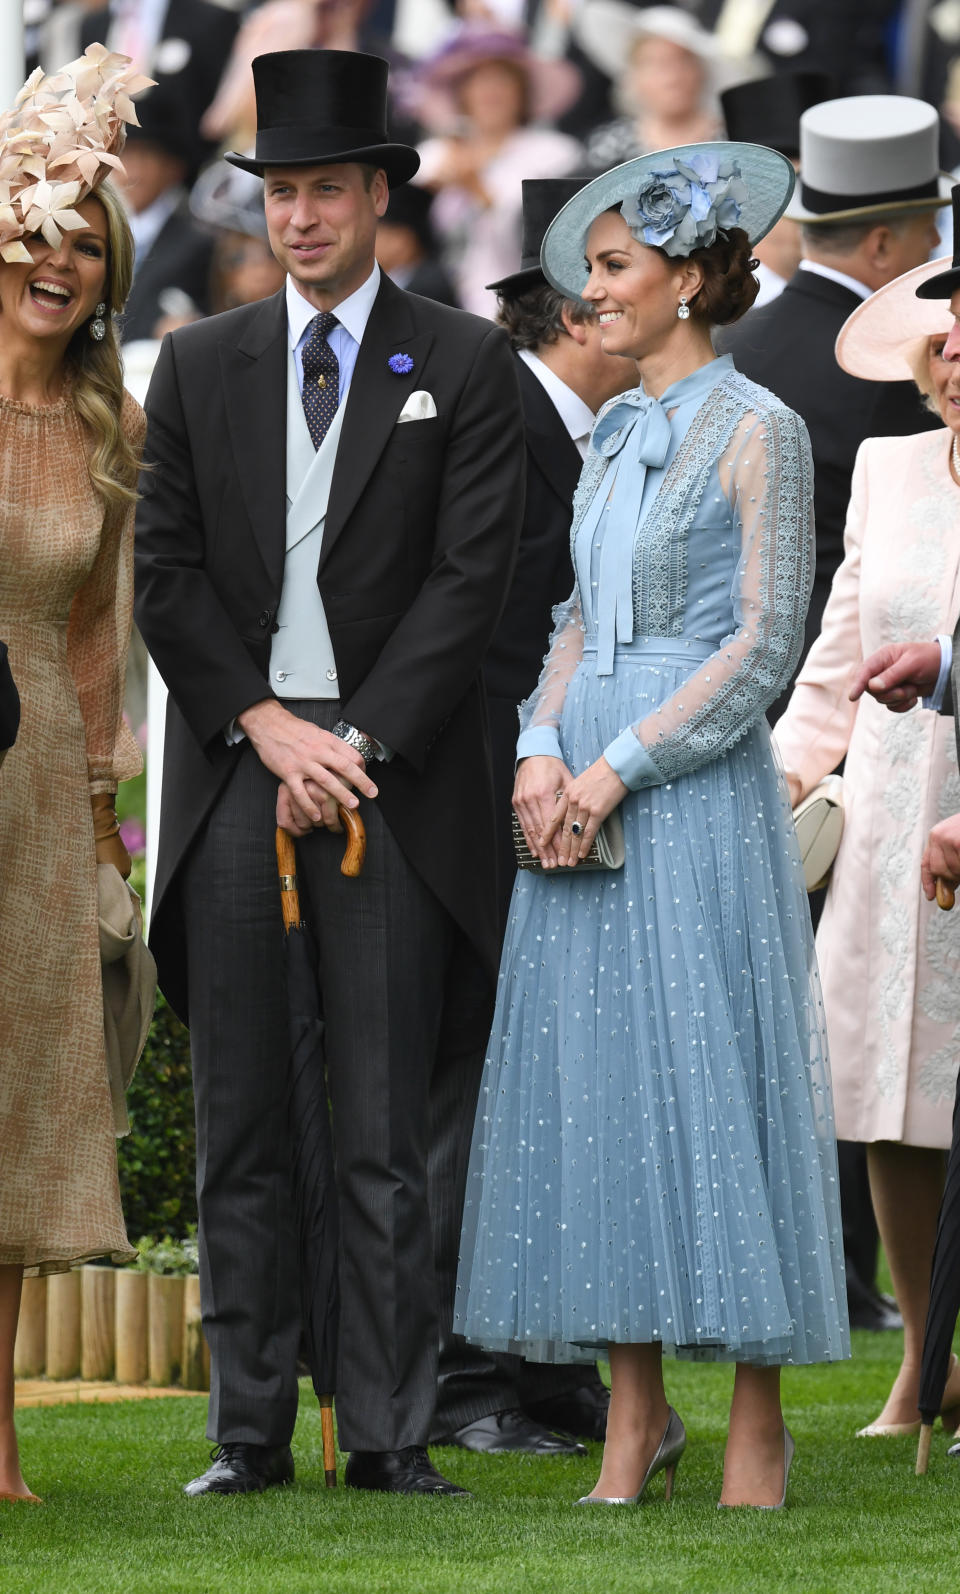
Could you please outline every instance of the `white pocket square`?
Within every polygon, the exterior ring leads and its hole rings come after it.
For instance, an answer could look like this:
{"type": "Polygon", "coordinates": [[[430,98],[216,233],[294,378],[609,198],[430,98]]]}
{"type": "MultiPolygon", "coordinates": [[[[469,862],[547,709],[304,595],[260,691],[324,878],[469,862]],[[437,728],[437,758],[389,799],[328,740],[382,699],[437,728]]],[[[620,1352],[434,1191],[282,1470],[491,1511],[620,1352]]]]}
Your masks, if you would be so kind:
{"type": "Polygon", "coordinates": [[[408,398],[398,418],[397,424],[431,418],[435,418],[437,414],[436,404],[431,394],[425,390],[415,390],[408,398]]]}

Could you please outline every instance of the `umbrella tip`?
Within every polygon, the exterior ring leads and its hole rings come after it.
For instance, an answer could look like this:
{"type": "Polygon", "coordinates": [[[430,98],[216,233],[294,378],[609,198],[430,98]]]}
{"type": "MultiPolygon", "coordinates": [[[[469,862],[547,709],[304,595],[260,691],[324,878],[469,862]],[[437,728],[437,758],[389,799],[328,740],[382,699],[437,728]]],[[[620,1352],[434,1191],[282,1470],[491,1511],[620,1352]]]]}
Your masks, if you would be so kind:
{"type": "Polygon", "coordinates": [[[929,1423],[923,1422],[920,1430],[915,1471],[915,1476],[921,1476],[927,1474],[933,1427],[929,1423]]]}

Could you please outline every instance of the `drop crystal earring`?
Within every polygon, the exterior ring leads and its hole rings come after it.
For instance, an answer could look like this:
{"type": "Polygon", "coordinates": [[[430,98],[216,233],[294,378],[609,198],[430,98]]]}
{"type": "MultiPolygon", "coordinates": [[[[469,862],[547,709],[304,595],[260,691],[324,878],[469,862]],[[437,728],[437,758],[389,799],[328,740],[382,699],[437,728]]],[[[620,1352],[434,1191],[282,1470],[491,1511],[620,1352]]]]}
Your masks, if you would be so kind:
{"type": "Polygon", "coordinates": [[[94,317],[89,324],[89,335],[96,342],[102,342],[106,335],[106,326],[105,317],[107,308],[106,304],[101,302],[96,306],[94,317]]]}
{"type": "Polygon", "coordinates": [[[677,311],[678,319],[685,320],[689,319],[691,312],[685,296],[681,296],[677,311]]]}

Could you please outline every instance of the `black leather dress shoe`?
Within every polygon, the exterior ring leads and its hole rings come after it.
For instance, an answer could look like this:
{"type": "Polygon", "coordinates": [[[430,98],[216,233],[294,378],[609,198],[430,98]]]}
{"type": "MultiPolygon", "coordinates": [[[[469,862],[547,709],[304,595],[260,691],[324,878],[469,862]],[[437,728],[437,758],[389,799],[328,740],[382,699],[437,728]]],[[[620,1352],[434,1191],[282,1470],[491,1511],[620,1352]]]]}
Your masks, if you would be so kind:
{"type": "Polygon", "coordinates": [[[559,1436],[517,1408],[494,1413],[466,1425],[437,1441],[442,1444],[455,1446],[482,1454],[519,1453],[543,1456],[550,1455],[586,1455],[586,1448],[571,1437],[559,1436]]]}
{"type": "Polygon", "coordinates": [[[184,1486],[183,1491],[189,1498],[207,1494],[234,1494],[263,1491],[269,1487],[288,1484],[294,1480],[294,1464],[290,1446],[264,1446],[243,1442],[228,1442],[220,1445],[211,1452],[212,1465],[201,1475],[184,1486]]]}
{"type": "Polygon", "coordinates": [[[574,1435],[578,1438],[601,1442],[605,1440],[610,1393],[606,1387],[591,1386],[580,1387],[547,1399],[526,1403],[523,1409],[528,1417],[547,1428],[574,1435]]]}
{"type": "Polygon", "coordinates": [[[469,1497],[469,1492],[448,1481],[434,1467],[425,1448],[418,1446],[409,1446],[395,1451],[378,1452],[352,1451],[347,1461],[343,1480],[347,1487],[381,1492],[469,1497]]]}
{"type": "Polygon", "coordinates": [[[903,1321],[894,1299],[871,1287],[865,1287],[856,1277],[847,1275],[847,1296],[850,1327],[875,1332],[895,1331],[903,1328],[903,1321]]]}

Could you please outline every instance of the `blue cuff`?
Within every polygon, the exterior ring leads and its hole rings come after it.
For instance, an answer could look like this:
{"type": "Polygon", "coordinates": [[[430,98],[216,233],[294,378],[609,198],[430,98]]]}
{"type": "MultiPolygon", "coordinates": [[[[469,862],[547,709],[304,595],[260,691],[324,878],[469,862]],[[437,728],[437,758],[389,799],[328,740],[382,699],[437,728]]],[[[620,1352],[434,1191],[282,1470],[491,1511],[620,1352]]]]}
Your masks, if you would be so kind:
{"type": "Polygon", "coordinates": [[[603,756],[628,788],[634,790],[661,784],[664,778],[650,755],[632,729],[628,728],[604,749],[603,756]]]}
{"type": "Polygon", "coordinates": [[[940,647],[941,653],[941,662],[937,680],[932,693],[927,697],[921,699],[922,707],[939,713],[942,707],[944,694],[952,665],[953,653],[952,638],[948,636],[938,635],[936,639],[940,647]]]}
{"type": "Polygon", "coordinates": [[[522,732],[518,740],[516,754],[517,760],[533,756],[549,756],[562,760],[563,756],[558,733],[555,727],[544,725],[530,728],[522,732]]]}

